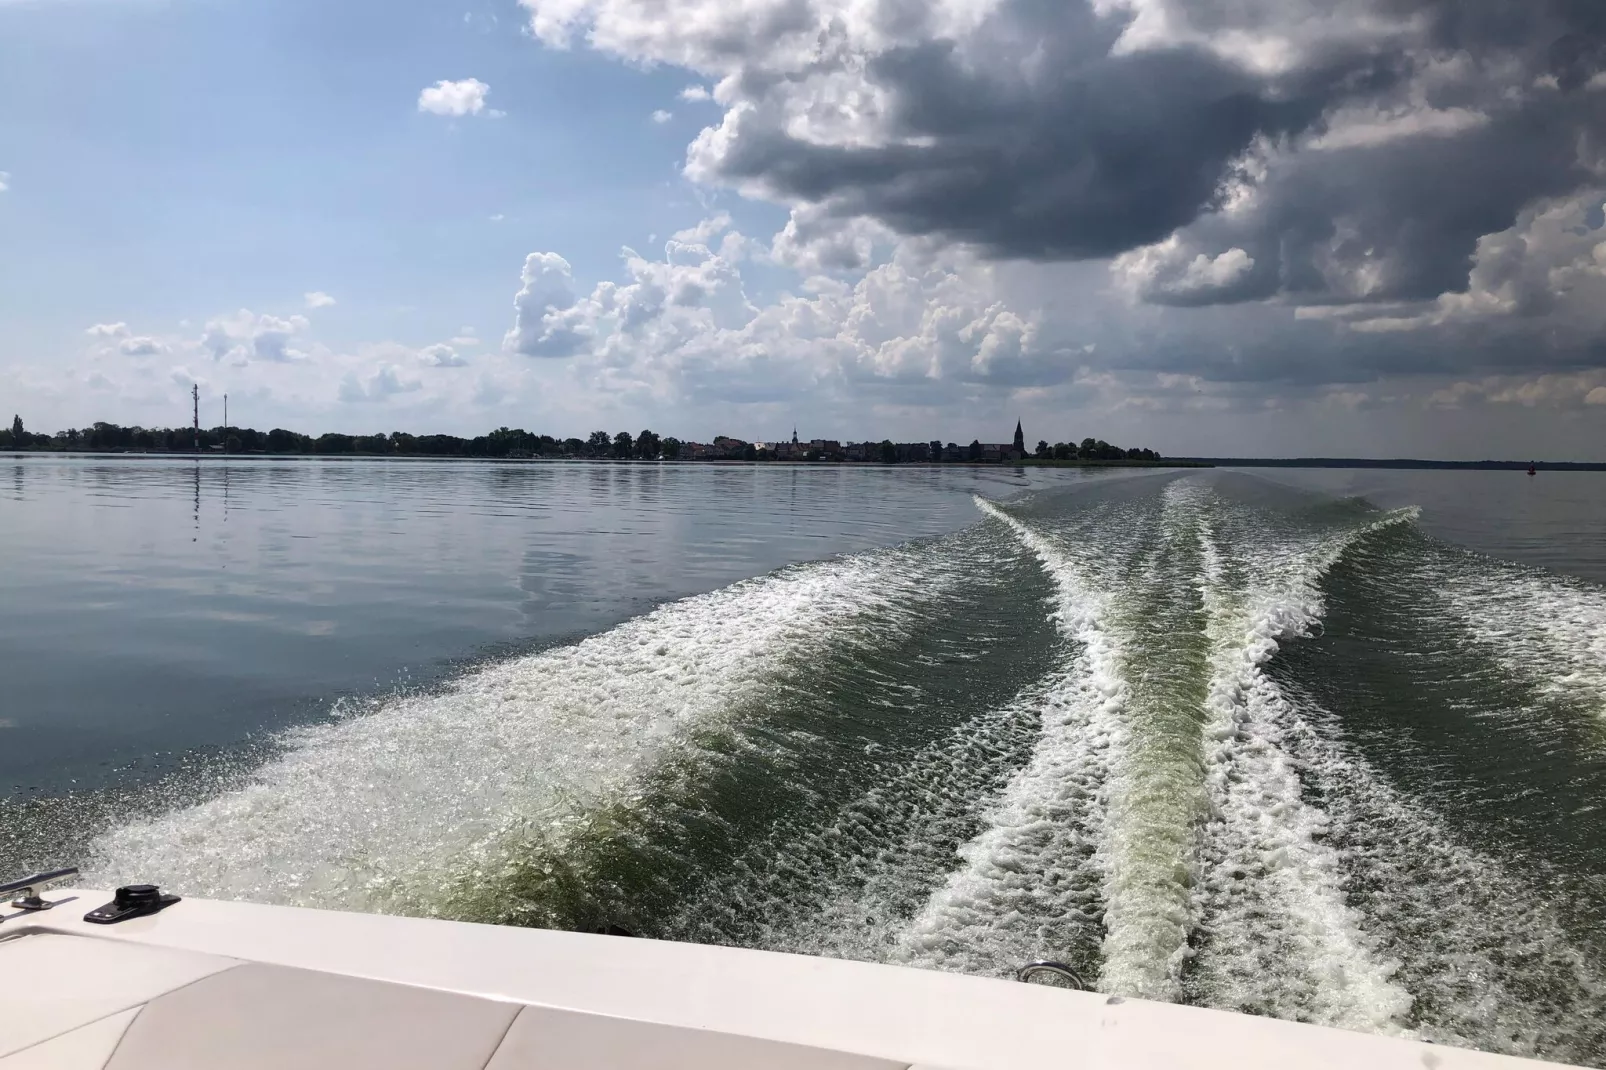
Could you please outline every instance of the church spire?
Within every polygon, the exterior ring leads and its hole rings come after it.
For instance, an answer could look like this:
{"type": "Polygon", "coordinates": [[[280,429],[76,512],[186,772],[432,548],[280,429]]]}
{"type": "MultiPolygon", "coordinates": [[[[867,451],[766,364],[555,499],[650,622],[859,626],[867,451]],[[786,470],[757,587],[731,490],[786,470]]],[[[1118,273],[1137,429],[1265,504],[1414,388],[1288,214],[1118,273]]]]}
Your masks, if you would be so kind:
{"type": "Polygon", "coordinates": [[[1023,428],[1021,423],[1018,419],[1016,428],[1014,433],[1013,448],[1018,451],[1024,454],[1025,450],[1025,446],[1023,428]]]}

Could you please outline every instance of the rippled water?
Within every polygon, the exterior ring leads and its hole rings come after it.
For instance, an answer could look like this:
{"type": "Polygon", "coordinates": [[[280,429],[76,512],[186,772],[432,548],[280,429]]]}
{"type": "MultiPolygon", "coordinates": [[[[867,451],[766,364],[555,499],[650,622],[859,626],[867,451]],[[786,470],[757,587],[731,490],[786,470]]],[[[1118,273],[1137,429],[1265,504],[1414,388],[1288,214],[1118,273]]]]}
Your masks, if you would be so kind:
{"type": "Polygon", "coordinates": [[[1599,585],[1601,504],[1577,475],[1548,485],[1509,473],[1379,474],[1360,498],[1325,473],[1043,473],[605,466],[246,465],[231,473],[229,520],[206,514],[218,469],[202,467],[202,521],[173,506],[191,470],[60,461],[19,478],[31,566],[9,559],[5,590],[76,588],[93,603],[44,611],[35,630],[7,621],[7,666],[36,681],[25,719],[82,718],[61,695],[101,695],[103,719],[120,707],[96,680],[96,643],[132,662],[153,651],[160,700],[192,712],[170,722],[144,705],[115,746],[192,745],[172,769],[124,768],[74,792],[59,783],[13,801],[0,825],[16,852],[77,851],[99,880],[154,879],[197,894],[658,936],[827,954],[1002,976],[1034,957],[1065,959],[1103,990],[1606,1066],[1606,832],[1606,590],[1599,585]],[[183,707],[186,687],[223,695],[255,673],[279,700],[183,707]],[[94,523],[113,505],[145,518],[94,523]],[[184,625],[216,598],[233,608],[184,625]],[[283,646],[241,641],[283,632],[283,646]],[[325,652],[301,673],[301,650],[325,652]]]}

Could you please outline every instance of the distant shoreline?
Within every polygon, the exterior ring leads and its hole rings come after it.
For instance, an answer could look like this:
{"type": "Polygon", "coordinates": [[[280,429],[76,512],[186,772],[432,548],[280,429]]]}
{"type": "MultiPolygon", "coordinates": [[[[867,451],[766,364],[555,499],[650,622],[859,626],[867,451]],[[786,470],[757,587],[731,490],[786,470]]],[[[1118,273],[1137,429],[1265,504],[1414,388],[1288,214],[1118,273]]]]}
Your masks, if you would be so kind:
{"type": "Polygon", "coordinates": [[[1526,471],[1531,462],[1538,471],[1606,471],[1606,462],[1481,460],[1477,461],[1452,461],[1403,458],[1271,458],[1183,457],[1159,459],[1058,460],[1030,457],[1015,461],[917,461],[889,463],[878,461],[745,460],[724,458],[647,460],[636,458],[579,457],[502,457],[423,454],[256,452],[224,453],[218,451],[184,452],[157,450],[2,450],[0,456],[109,457],[128,456],[204,460],[248,458],[266,460],[334,460],[529,463],[716,465],[925,468],[962,467],[1133,468],[1263,468],[1526,471]]]}
{"type": "Polygon", "coordinates": [[[1343,458],[1236,458],[1215,457],[1176,459],[1202,462],[1212,467],[1223,467],[1367,469],[1428,470],[1526,470],[1531,465],[1540,471],[1606,471],[1606,462],[1485,460],[1475,461],[1445,461],[1402,458],[1391,459],[1343,458]]]}
{"type": "Polygon", "coordinates": [[[253,451],[226,453],[219,451],[186,452],[162,450],[110,450],[0,449],[0,457],[46,456],[59,457],[146,457],[199,460],[250,459],[262,460],[483,462],[496,463],[714,465],[746,465],[768,467],[806,466],[819,467],[941,468],[952,467],[1070,467],[1189,468],[1215,467],[1210,463],[1189,459],[1114,459],[1062,460],[1027,458],[1016,461],[903,461],[897,462],[830,460],[748,460],[735,458],[659,459],[601,457],[523,457],[455,455],[416,453],[314,453],[253,451]]]}

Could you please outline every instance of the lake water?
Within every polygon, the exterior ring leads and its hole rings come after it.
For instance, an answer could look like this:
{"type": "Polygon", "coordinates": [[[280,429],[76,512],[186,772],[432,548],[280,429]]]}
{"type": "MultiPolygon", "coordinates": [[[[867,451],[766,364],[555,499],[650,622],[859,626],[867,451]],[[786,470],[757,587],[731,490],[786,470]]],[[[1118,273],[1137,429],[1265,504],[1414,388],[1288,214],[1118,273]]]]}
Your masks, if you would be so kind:
{"type": "Polygon", "coordinates": [[[972,494],[1008,495],[1064,476],[999,470],[910,470],[644,465],[108,458],[0,457],[0,605],[0,679],[6,680],[5,745],[0,748],[0,793],[46,791],[162,767],[195,748],[220,746],[327,713],[332,702],[429,684],[463,664],[599,631],[671,599],[706,591],[783,566],[957,529],[977,522],[972,494]]]}
{"type": "Polygon", "coordinates": [[[9,867],[81,861],[96,881],[154,880],[194,894],[692,939],[1001,975],[1036,957],[1067,960],[1104,990],[1606,1066],[1606,587],[1606,476],[1588,473],[1115,471],[83,458],[0,457],[0,798],[0,855],[9,867]]]}

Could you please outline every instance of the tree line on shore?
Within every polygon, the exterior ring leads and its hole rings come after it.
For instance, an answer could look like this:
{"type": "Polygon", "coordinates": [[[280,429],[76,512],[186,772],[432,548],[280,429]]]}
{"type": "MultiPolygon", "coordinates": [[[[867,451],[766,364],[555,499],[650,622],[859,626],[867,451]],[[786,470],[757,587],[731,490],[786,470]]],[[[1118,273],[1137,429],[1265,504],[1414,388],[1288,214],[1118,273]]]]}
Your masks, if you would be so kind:
{"type": "Polygon", "coordinates": [[[1164,458],[1156,451],[1146,448],[1122,448],[1098,439],[1086,438],[1080,443],[1056,443],[1051,446],[1046,440],[1039,440],[1033,456],[1039,460],[1074,461],[1114,461],[1121,460],[1158,462],[1164,458]]]}
{"type": "Polygon", "coordinates": [[[14,417],[10,431],[0,428],[0,449],[113,451],[190,453],[195,451],[270,454],[339,454],[495,457],[671,458],[679,455],[681,442],[674,438],[663,438],[647,430],[636,436],[595,431],[586,439],[562,439],[504,427],[474,438],[445,435],[415,435],[403,432],[368,435],[326,433],[316,437],[279,428],[263,432],[249,427],[177,428],[148,428],[99,422],[83,429],[71,428],[51,435],[26,432],[20,417],[14,417]]]}
{"type": "MultiPolygon", "coordinates": [[[[488,458],[663,459],[760,460],[770,453],[756,444],[720,435],[708,446],[644,430],[639,433],[594,431],[586,438],[562,438],[503,427],[473,438],[445,435],[415,435],[399,431],[388,434],[356,435],[328,433],[315,437],[279,428],[264,432],[248,427],[221,426],[205,429],[128,427],[102,422],[49,434],[28,433],[20,417],[14,417],[9,430],[0,425],[0,450],[125,452],[222,453],[293,455],[426,456],[488,458]]],[[[878,444],[867,443],[850,458],[875,461],[981,461],[986,449],[978,440],[966,446],[939,443],[896,444],[887,439],[878,444]]],[[[1160,461],[1160,455],[1149,449],[1124,449],[1090,437],[1079,443],[1039,443],[1035,452],[1022,459],[1070,461],[1160,461]]],[[[797,459],[828,460],[845,458],[839,442],[819,442],[788,455],[797,459]]]]}

